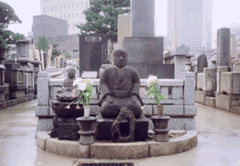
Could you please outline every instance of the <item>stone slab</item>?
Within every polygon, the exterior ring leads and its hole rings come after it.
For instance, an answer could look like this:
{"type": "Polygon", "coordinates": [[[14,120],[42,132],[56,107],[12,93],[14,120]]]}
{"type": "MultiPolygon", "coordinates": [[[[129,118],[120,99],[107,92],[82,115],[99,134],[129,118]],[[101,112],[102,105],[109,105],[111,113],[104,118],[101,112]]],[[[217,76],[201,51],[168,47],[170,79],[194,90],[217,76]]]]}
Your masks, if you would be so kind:
{"type": "Polygon", "coordinates": [[[14,106],[18,104],[18,99],[13,99],[15,100],[8,100],[7,103],[7,107],[9,107],[14,106]]]}
{"type": "Polygon", "coordinates": [[[239,85],[240,79],[240,72],[223,72],[221,75],[221,84],[220,82],[221,89],[221,93],[234,94],[240,94],[240,83],[239,85]]]}
{"type": "Polygon", "coordinates": [[[15,91],[11,91],[10,96],[12,99],[17,99],[18,98],[25,97],[25,90],[19,90],[15,91]]]}
{"type": "Polygon", "coordinates": [[[216,98],[215,97],[211,97],[205,96],[205,105],[211,107],[216,108],[216,98]]]}
{"type": "Polygon", "coordinates": [[[90,158],[101,159],[135,159],[144,158],[148,157],[148,152],[149,146],[147,142],[142,142],[124,143],[110,143],[96,142],[90,146],[90,158]]]}
{"type": "Polygon", "coordinates": [[[231,105],[231,95],[217,94],[216,97],[216,108],[224,110],[228,112],[229,112],[231,105]]]}
{"type": "Polygon", "coordinates": [[[183,97],[182,88],[183,87],[172,87],[172,99],[178,99],[183,97]]]}
{"type": "Polygon", "coordinates": [[[48,132],[42,131],[38,131],[37,134],[36,143],[38,147],[44,150],[46,149],[46,140],[50,138],[50,136],[46,133],[48,132]]]}
{"type": "Polygon", "coordinates": [[[193,130],[194,131],[187,131],[187,133],[181,137],[174,138],[169,140],[169,142],[163,142],[147,141],[147,142],[149,145],[149,157],[153,157],[160,156],[169,155],[179,153],[192,149],[192,148],[197,146],[197,131],[193,130]]]}
{"type": "Polygon", "coordinates": [[[34,92],[29,92],[31,93],[26,93],[26,97],[28,98],[28,101],[30,101],[34,100],[34,92]]]}
{"type": "Polygon", "coordinates": [[[201,104],[205,105],[205,92],[204,91],[196,90],[195,93],[195,102],[201,104]]]}
{"type": "Polygon", "coordinates": [[[39,131],[50,131],[53,127],[53,125],[52,118],[40,118],[39,116],[38,120],[38,124],[37,129],[39,131]]]}
{"type": "MultiPolygon", "coordinates": [[[[163,108],[163,114],[165,115],[178,116],[182,116],[183,114],[183,105],[164,105],[163,108]]],[[[153,115],[158,115],[157,106],[158,105],[153,105],[153,115]]]]}
{"type": "Polygon", "coordinates": [[[221,84],[222,80],[221,82],[221,76],[222,72],[227,72],[228,71],[228,67],[226,66],[218,66],[217,69],[217,91],[218,93],[222,92],[221,89],[221,84]]]}
{"type": "Polygon", "coordinates": [[[240,112],[240,106],[233,106],[235,107],[230,107],[230,112],[236,114],[238,114],[239,116],[240,112]]]}
{"type": "Polygon", "coordinates": [[[194,98],[195,94],[195,81],[194,77],[192,78],[185,78],[184,81],[184,104],[187,105],[191,105],[195,104],[194,98]]]}
{"type": "MultiPolygon", "coordinates": [[[[167,100],[162,99],[161,101],[160,99],[160,103],[164,105],[164,104],[171,105],[183,105],[184,101],[183,99],[165,99],[167,100]]],[[[143,103],[146,104],[146,103],[156,105],[156,103],[154,99],[142,99],[143,103]]]]}
{"type": "Polygon", "coordinates": [[[35,115],[38,117],[44,116],[43,117],[49,116],[49,106],[37,106],[35,109],[35,115]]]}
{"type": "Polygon", "coordinates": [[[38,92],[37,95],[38,101],[38,105],[48,105],[49,95],[49,77],[47,73],[48,72],[42,71],[38,73],[38,77],[37,88],[38,92]]]}
{"type": "Polygon", "coordinates": [[[23,98],[18,98],[17,100],[17,104],[19,104],[24,103],[28,101],[28,98],[26,97],[21,97],[23,98]]]}
{"type": "Polygon", "coordinates": [[[187,116],[196,116],[197,114],[197,107],[194,105],[184,105],[184,115],[187,116]]]}
{"type": "Polygon", "coordinates": [[[169,121],[168,125],[168,129],[171,130],[196,130],[196,126],[194,117],[180,117],[176,118],[172,116],[169,121]]]}
{"type": "Polygon", "coordinates": [[[185,67],[186,57],[187,56],[183,55],[179,54],[181,55],[173,55],[174,57],[173,56],[174,66],[174,79],[184,79],[185,75],[185,67]]]}
{"type": "Polygon", "coordinates": [[[54,154],[67,157],[82,158],[88,158],[89,150],[89,145],[82,145],[78,143],[80,142],[74,141],[68,141],[62,140],[60,141],[55,138],[50,138],[46,140],[46,151],[54,154]]]}

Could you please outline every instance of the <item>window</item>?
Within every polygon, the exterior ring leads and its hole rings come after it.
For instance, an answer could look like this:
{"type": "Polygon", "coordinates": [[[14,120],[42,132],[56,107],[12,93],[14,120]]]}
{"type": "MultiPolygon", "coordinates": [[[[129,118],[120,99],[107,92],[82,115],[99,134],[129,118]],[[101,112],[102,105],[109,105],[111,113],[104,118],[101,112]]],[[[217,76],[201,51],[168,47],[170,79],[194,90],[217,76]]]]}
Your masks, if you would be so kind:
{"type": "Polygon", "coordinates": [[[77,3],[77,9],[79,4],[80,3],[77,3]]]}
{"type": "Polygon", "coordinates": [[[72,24],[73,30],[75,28],[75,24],[72,24]]]}
{"type": "Polygon", "coordinates": [[[83,1],[81,4],[81,7],[83,7],[83,1]]]}
{"type": "Polygon", "coordinates": [[[78,16],[75,17],[79,18],[79,13],[75,14],[78,16]]]}
{"type": "Polygon", "coordinates": [[[86,8],[88,8],[88,2],[86,2],[86,8]]]}
{"type": "Polygon", "coordinates": [[[66,19],[66,15],[64,13],[64,19],[66,19]]]}
{"type": "Polygon", "coordinates": [[[74,9],[74,4],[72,4],[72,9],[74,9]]]}
{"type": "Polygon", "coordinates": [[[74,19],[74,13],[72,13],[72,19],[74,19]]]}
{"type": "Polygon", "coordinates": [[[66,7],[64,4],[64,9],[65,11],[66,7]]]}
{"type": "Polygon", "coordinates": [[[61,10],[61,4],[59,7],[59,10],[61,10]]]}
{"type": "Polygon", "coordinates": [[[81,13],[81,18],[83,18],[83,13],[81,13]]]}
{"type": "Polygon", "coordinates": [[[43,12],[45,12],[45,8],[43,8],[43,12]]]}
{"type": "Polygon", "coordinates": [[[49,7],[47,7],[47,11],[49,11],[49,7]]]}
{"type": "Polygon", "coordinates": [[[62,18],[62,15],[60,15],[60,18],[62,18]]]}
{"type": "Polygon", "coordinates": [[[70,4],[68,4],[68,9],[70,9],[70,4]]]}
{"type": "Polygon", "coordinates": [[[55,11],[57,11],[57,6],[55,6],[55,11]]]}
{"type": "Polygon", "coordinates": [[[68,14],[68,19],[70,19],[70,14],[68,14]]]}
{"type": "Polygon", "coordinates": [[[51,11],[53,11],[53,7],[51,7],[51,11]]]}
{"type": "Polygon", "coordinates": [[[68,29],[70,29],[70,24],[68,24],[68,29]]]}

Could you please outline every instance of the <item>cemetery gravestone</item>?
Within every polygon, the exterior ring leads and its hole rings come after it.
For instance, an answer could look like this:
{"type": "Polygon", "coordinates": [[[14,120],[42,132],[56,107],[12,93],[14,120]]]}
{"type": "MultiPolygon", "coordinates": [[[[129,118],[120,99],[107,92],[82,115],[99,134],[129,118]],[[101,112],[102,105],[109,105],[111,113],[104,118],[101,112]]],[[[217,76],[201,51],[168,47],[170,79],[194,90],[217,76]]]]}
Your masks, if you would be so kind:
{"type": "Polygon", "coordinates": [[[163,37],[154,37],[154,8],[155,8],[154,4],[155,0],[132,0],[131,3],[131,22],[130,20],[131,37],[125,37],[123,41],[123,47],[127,50],[129,57],[128,65],[134,68],[139,74],[141,78],[147,78],[151,74],[156,75],[160,78],[174,78],[174,64],[163,64],[163,37]]]}
{"type": "Polygon", "coordinates": [[[197,62],[197,73],[203,73],[204,68],[207,67],[208,67],[207,57],[203,54],[199,56],[197,62]]]}
{"type": "Polygon", "coordinates": [[[230,28],[222,28],[218,30],[217,35],[217,66],[228,66],[228,68],[231,68],[230,50],[230,28]]]}
{"type": "Polygon", "coordinates": [[[102,35],[80,35],[79,44],[79,48],[80,52],[79,53],[79,74],[82,75],[83,71],[99,71],[99,70],[101,67],[102,63],[106,63],[107,61],[107,37],[102,35]]]}

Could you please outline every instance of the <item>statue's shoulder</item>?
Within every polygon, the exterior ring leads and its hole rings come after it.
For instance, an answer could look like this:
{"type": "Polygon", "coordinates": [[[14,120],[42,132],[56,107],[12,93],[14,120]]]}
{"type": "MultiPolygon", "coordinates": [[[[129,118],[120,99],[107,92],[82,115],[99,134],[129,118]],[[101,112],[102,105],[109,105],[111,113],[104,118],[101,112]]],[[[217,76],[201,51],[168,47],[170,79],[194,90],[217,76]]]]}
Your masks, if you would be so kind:
{"type": "Polygon", "coordinates": [[[127,70],[133,74],[137,74],[137,72],[134,68],[127,66],[127,70]]]}

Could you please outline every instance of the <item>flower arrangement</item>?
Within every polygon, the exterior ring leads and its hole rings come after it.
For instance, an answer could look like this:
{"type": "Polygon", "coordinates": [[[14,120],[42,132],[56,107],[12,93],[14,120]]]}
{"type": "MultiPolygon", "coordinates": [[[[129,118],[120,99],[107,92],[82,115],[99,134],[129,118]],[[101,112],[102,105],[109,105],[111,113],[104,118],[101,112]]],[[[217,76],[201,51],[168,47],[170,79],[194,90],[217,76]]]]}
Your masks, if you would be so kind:
{"type": "Polygon", "coordinates": [[[158,80],[157,76],[151,75],[149,75],[148,80],[148,89],[147,94],[149,94],[149,99],[152,98],[156,101],[157,105],[161,105],[160,101],[161,99],[165,99],[165,95],[163,94],[161,94],[160,89],[158,87],[158,80]]]}
{"type": "Polygon", "coordinates": [[[82,80],[81,78],[79,79],[74,80],[73,85],[75,88],[76,89],[72,90],[72,97],[74,97],[78,96],[78,98],[69,104],[66,108],[70,109],[70,105],[73,104],[77,104],[76,109],[80,109],[79,103],[80,104],[82,104],[85,108],[85,106],[89,106],[90,99],[92,98],[92,88],[91,84],[93,84],[93,81],[87,80],[82,80]]]}
{"type": "MultiPolygon", "coordinates": [[[[147,82],[148,86],[148,90],[147,91],[143,88],[144,87],[140,88],[141,94],[142,96],[146,96],[147,94],[149,95],[148,99],[154,99],[156,101],[157,105],[161,105],[160,101],[161,99],[165,99],[165,95],[160,93],[160,88],[158,88],[158,80],[157,76],[151,75],[149,75],[147,82]]],[[[141,107],[142,111],[144,109],[147,104],[147,102],[145,105],[141,107]]]]}

